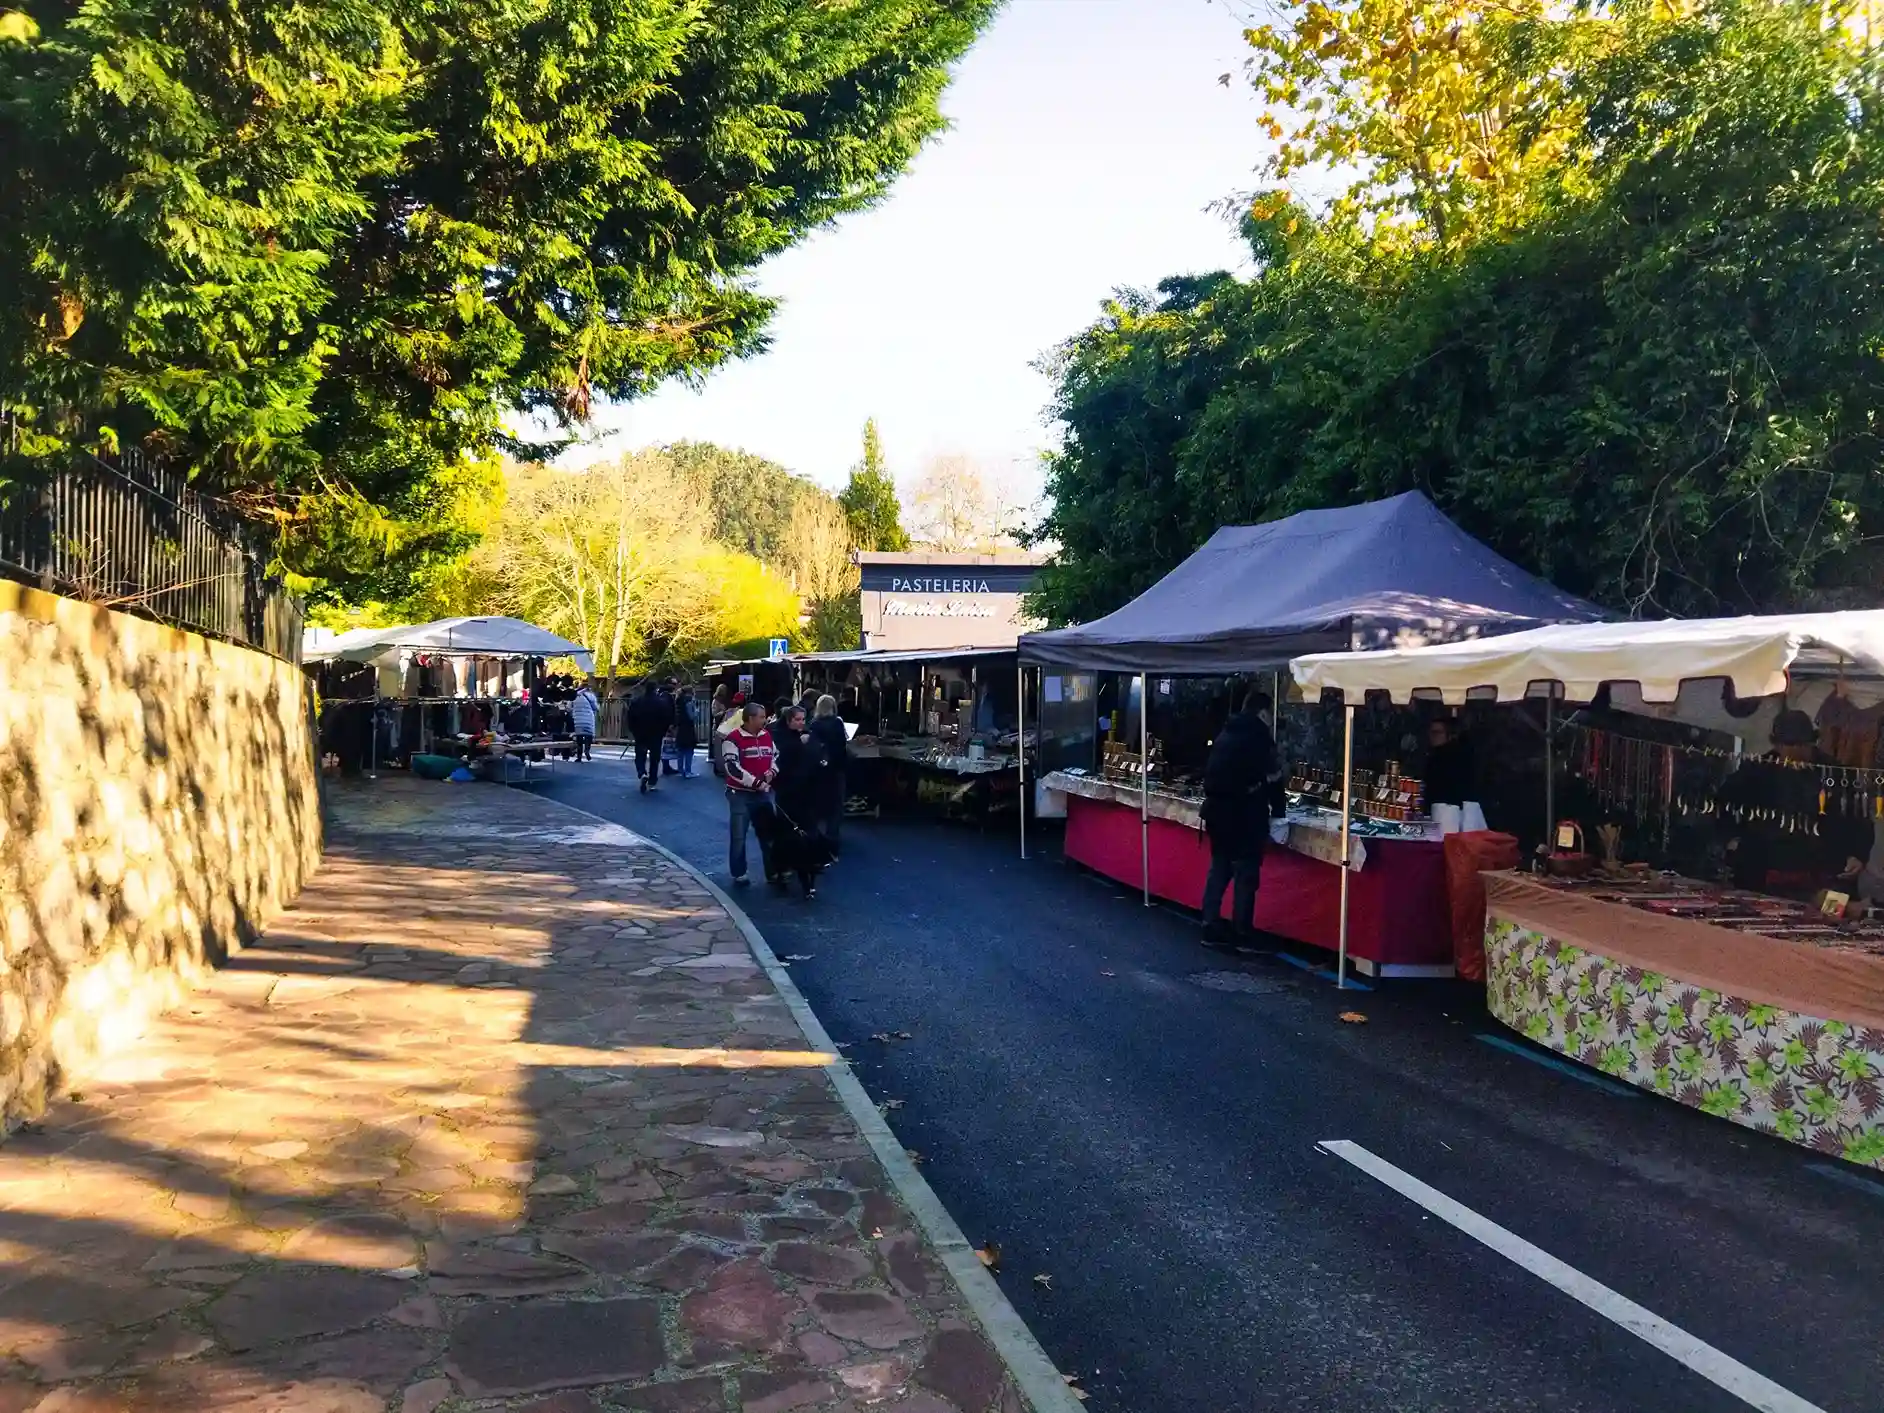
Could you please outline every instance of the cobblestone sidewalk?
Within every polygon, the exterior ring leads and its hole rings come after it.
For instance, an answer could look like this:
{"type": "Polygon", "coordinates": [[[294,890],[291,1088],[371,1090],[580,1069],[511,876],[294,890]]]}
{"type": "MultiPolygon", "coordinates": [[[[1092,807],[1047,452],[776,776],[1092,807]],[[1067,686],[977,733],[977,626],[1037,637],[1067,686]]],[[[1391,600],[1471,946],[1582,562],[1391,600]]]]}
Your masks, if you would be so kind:
{"type": "Polygon", "coordinates": [[[822,1066],[726,913],[694,879],[624,832],[497,787],[388,783],[338,792],[327,862],[295,908],[208,987],[36,1125],[0,1148],[0,1413],[455,1413],[473,1409],[645,1413],[1020,1413],[1024,1404],[838,1100],[822,1066]]]}

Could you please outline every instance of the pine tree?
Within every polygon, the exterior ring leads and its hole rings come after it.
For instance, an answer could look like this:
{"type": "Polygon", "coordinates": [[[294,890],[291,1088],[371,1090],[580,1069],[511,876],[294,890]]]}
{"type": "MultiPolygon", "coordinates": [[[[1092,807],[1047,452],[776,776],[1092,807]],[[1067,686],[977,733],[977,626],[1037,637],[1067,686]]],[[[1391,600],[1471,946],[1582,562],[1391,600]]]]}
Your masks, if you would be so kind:
{"type": "Polygon", "coordinates": [[[998,0],[716,0],[101,0],[0,0],[0,411],[15,424],[0,481],[31,477],[75,447],[133,446],[278,529],[281,561],[324,593],[390,599],[409,589],[412,572],[465,546],[477,505],[492,498],[498,453],[540,457],[568,445],[602,399],[632,399],[673,378],[693,378],[760,347],[775,304],[750,283],[755,269],[814,230],[877,200],[943,121],[938,102],[950,69],[998,8],[998,0]],[[517,427],[548,428],[541,443],[519,442],[517,427]]]}
{"type": "Polygon", "coordinates": [[[894,483],[885,465],[879,432],[875,420],[870,418],[864,427],[862,460],[852,469],[848,483],[837,499],[850,525],[853,539],[860,550],[893,552],[909,549],[910,539],[900,522],[900,508],[894,483]]]}

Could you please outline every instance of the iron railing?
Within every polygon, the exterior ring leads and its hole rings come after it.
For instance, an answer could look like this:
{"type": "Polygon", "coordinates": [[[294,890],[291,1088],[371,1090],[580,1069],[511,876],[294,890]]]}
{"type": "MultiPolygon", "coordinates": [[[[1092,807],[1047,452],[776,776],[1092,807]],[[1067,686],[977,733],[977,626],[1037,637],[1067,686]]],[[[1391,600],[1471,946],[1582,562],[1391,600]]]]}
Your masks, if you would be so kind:
{"type": "Polygon", "coordinates": [[[60,463],[35,459],[29,472],[0,487],[0,574],[51,592],[129,612],[264,651],[293,663],[300,660],[303,617],[300,604],[267,569],[249,528],[234,512],[131,450],[111,463],[80,453],[60,463]]]}

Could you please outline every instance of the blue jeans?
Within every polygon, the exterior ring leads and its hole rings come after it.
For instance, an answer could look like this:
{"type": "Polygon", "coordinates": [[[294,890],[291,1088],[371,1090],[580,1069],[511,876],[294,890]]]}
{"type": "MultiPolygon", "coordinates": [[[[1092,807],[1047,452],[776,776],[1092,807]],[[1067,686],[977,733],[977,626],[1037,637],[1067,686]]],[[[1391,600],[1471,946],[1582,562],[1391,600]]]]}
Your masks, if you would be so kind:
{"type": "MultiPolygon", "coordinates": [[[[726,792],[729,805],[730,836],[729,841],[729,872],[734,879],[745,878],[747,871],[746,836],[756,812],[770,814],[774,806],[771,792],[740,791],[729,788],[726,792]]],[[[770,873],[768,832],[761,826],[758,830],[763,871],[769,879],[770,873]]]]}

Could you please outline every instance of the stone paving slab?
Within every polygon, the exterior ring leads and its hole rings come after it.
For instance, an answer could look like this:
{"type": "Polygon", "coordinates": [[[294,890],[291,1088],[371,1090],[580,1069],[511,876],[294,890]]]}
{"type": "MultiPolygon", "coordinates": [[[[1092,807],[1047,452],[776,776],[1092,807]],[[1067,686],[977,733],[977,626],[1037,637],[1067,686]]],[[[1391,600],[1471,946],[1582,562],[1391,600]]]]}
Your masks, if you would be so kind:
{"type": "Polygon", "coordinates": [[[838,1099],[823,1068],[731,919],[698,881],[628,833],[501,787],[385,782],[336,790],[327,862],[292,910],[212,982],[0,1150],[0,1413],[854,1413],[1022,1413],[1024,1402],[838,1099]]]}

